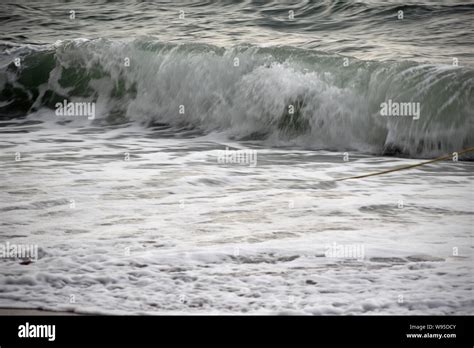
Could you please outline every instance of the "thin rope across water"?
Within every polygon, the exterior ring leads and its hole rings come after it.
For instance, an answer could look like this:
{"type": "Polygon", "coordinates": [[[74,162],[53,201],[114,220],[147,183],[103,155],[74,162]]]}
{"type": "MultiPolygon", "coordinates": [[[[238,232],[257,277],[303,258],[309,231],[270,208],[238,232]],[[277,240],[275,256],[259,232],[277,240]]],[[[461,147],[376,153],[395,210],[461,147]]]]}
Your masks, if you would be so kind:
{"type": "MultiPolygon", "coordinates": [[[[446,155],[431,160],[411,165],[408,165],[395,168],[368,174],[353,176],[336,179],[333,181],[341,181],[353,179],[357,179],[374,176],[381,175],[389,173],[408,169],[421,166],[439,161],[450,159],[454,156],[452,155],[446,155]]],[[[471,147],[458,152],[456,153],[459,155],[474,151],[474,147],[471,147]]]]}

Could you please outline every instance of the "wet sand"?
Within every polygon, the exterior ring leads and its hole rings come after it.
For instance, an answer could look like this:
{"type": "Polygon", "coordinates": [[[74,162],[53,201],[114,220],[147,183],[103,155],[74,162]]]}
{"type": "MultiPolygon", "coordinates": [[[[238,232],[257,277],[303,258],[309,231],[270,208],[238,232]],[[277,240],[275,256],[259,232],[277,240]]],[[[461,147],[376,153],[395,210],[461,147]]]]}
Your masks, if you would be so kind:
{"type": "Polygon", "coordinates": [[[45,310],[31,309],[15,308],[0,308],[0,316],[76,316],[81,314],[70,312],[53,311],[45,310]]]}

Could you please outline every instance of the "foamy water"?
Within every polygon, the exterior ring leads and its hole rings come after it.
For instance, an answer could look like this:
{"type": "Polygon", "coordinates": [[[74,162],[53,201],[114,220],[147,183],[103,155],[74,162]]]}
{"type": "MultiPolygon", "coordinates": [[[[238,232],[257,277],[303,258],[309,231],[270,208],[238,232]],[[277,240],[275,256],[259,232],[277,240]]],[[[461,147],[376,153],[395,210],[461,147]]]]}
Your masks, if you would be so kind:
{"type": "Polygon", "coordinates": [[[351,155],[346,163],[343,153],[286,148],[267,148],[251,142],[229,142],[223,134],[193,137],[178,135],[166,129],[145,131],[139,127],[111,127],[63,126],[51,123],[8,126],[2,134],[0,219],[3,239],[19,244],[26,243],[39,245],[39,260],[23,266],[17,260],[2,260],[0,306],[30,307],[82,312],[135,314],[200,313],[399,314],[472,314],[472,162],[443,162],[389,175],[335,183],[331,179],[417,162],[416,160],[351,155]],[[257,150],[258,166],[217,163],[218,152],[227,148],[257,150]],[[335,252],[340,245],[346,249],[341,255],[335,252]],[[15,161],[15,152],[21,152],[21,161],[15,161]]]}

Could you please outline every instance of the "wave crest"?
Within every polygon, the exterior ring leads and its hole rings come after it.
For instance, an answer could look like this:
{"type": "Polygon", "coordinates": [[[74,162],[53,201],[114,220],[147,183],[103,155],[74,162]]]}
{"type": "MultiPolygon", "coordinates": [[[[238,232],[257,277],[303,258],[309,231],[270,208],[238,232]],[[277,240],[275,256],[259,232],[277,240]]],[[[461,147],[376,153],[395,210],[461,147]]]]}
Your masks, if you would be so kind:
{"type": "MultiPolygon", "coordinates": [[[[15,54],[22,56],[22,64],[19,68],[12,63],[4,63],[0,71],[0,115],[4,118],[23,116],[42,107],[54,108],[55,103],[67,100],[94,101],[99,119],[94,121],[112,123],[134,121],[147,125],[159,123],[178,128],[193,127],[205,132],[224,131],[234,138],[263,138],[274,143],[283,142],[323,149],[354,150],[376,153],[395,153],[418,157],[429,157],[473,146],[472,123],[474,71],[465,67],[420,64],[413,62],[384,62],[362,61],[327,53],[288,47],[268,47],[239,46],[227,49],[201,44],[166,44],[147,39],[128,41],[98,39],[66,41],[41,50],[9,51],[8,58],[15,54]],[[411,117],[384,117],[380,115],[381,104],[387,101],[420,103],[420,118],[416,121],[411,117]]],[[[3,54],[2,62],[8,61],[3,54]]]]}

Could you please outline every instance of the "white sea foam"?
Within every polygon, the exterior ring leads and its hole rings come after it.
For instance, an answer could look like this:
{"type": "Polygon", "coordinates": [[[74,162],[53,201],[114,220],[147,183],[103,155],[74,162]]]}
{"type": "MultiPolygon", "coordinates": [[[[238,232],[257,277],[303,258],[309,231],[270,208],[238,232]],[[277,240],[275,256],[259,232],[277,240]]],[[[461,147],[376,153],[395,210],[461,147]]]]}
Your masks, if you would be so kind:
{"type": "Polygon", "coordinates": [[[343,153],[260,147],[256,142],[221,142],[224,137],[211,135],[192,138],[165,137],[167,129],[157,132],[136,127],[108,128],[90,128],[56,125],[53,114],[48,125],[10,126],[10,130],[30,130],[19,138],[16,133],[2,133],[2,143],[10,145],[1,160],[0,207],[1,237],[13,243],[39,245],[38,261],[25,265],[13,259],[1,259],[0,307],[30,307],[91,313],[140,314],[200,313],[280,314],[471,314],[473,310],[472,293],[472,162],[444,162],[399,173],[323,186],[321,181],[417,162],[413,160],[352,155],[350,161],[343,162],[343,153]],[[226,146],[241,149],[258,147],[258,166],[223,166],[216,163],[215,153],[226,146]],[[364,247],[364,258],[326,256],[327,245],[359,245],[364,247]],[[14,152],[22,152],[21,161],[14,161],[14,152]]]}

